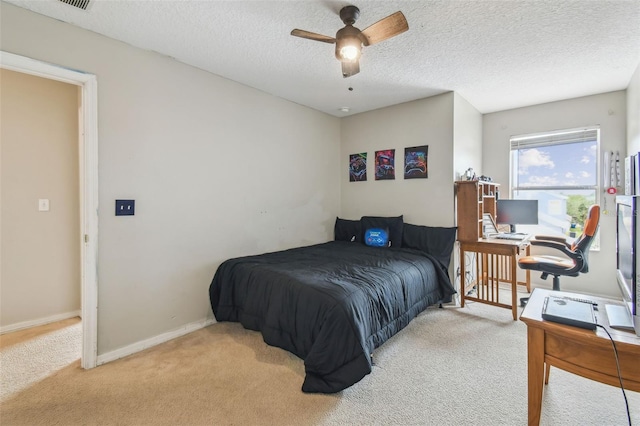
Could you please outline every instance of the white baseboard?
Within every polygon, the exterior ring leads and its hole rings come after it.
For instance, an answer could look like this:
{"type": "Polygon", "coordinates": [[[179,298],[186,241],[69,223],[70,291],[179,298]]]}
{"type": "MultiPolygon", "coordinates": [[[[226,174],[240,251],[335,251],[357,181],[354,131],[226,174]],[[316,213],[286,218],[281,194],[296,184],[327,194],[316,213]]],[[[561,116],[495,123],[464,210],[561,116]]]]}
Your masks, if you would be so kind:
{"type": "Polygon", "coordinates": [[[43,325],[67,319],[81,316],[81,310],[75,311],[59,314],[43,318],[32,320],[22,322],[0,327],[0,334],[2,334],[43,325]]]}
{"type": "Polygon", "coordinates": [[[170,331],[154,337],[128,345],[119,349],[102,354],[97,356],[97,365],[101,365],[133,354],[165,342],[190,333],[215,323],[216,322],[214,318],[207,318],[205,319],[190,323],[175,330],[170,331]]]}

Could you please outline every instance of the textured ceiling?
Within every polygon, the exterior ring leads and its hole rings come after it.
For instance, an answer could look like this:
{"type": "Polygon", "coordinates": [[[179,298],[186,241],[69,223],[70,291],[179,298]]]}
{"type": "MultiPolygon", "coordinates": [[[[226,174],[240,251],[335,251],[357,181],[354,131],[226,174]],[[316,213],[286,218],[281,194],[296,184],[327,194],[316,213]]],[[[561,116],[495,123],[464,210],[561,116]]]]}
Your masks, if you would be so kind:
{"type": "Polygon", "coordinates": [[[551,0],[512,0],[384,1],[295,1],[93,0],[86,12],[55,0],[4,0],[10,3],[145,49],[155,51],[180,61],[288,100],[340,117],[455,90],[482,113],[491,112],[617,90],[625,89],[640,61],[640,0],[551,0]],[[409,24],[409,31],[378,44],[364,48],[360,74],[345,79],[341,76],[340,63],[335,59],[332,45],[290,36],[290,30],[297,28],[332,36],[344,25],[337,16],[340,8],[349,4],[357,5],[362,12],[355,26],[362,29],[398,10],[403,12],[409,24]],[[349,106],[349,113],[339,110],[349,106]]]}

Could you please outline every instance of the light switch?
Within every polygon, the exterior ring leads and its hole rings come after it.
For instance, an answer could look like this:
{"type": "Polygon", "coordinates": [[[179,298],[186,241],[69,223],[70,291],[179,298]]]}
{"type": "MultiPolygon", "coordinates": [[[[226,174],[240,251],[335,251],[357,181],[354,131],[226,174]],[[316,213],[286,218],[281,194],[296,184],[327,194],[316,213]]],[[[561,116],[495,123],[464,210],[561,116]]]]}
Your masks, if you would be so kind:
{"type": "Polygon", "coordinates": [[[38,211],[44,212],[49,211],[49,199],[39,199],[38,202],[38,211]]]}
{"type": "Polygon", "coordinates": [[[128,215],[135,215],[135,200],[116,200],[115,207],[115,216],[128,215]]]}

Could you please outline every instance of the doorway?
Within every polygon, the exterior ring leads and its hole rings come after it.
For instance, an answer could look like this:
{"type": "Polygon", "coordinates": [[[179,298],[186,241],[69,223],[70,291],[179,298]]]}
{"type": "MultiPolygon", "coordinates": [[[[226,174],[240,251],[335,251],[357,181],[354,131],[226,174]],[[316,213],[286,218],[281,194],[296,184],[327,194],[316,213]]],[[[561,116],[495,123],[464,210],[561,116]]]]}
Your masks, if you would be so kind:
{"type": "Polygon", "coordinates": [[[97,366],[97,256],[98,234],[98,164],[97,157],[98,149],[97,126],[97,80],[95,75],[73,70],[0,50],[0,67],[6,69],[75,85],[80,87],[79,106],[79,144],[78,148],[79,166],[79,193],[81,238],[80,249],[80,268],[82,335],[81,367],[87,369],[97,366]]]}

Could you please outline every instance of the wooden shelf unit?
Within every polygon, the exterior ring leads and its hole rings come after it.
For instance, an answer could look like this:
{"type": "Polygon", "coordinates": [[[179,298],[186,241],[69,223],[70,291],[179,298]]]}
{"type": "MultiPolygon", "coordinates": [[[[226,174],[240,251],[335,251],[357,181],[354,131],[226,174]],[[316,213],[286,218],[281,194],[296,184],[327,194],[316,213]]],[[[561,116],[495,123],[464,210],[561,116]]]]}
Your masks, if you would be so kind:
{"type": "Polygon", "coordinates": [[[455,181],[456,190],[457,226],[457,235],[459,241],[476,241],[483,236],[483,214],[490,214],[494,222],[496,218],[496,202],[499,189],[499,184],[493,182],[479,181],[455,181]]]}

